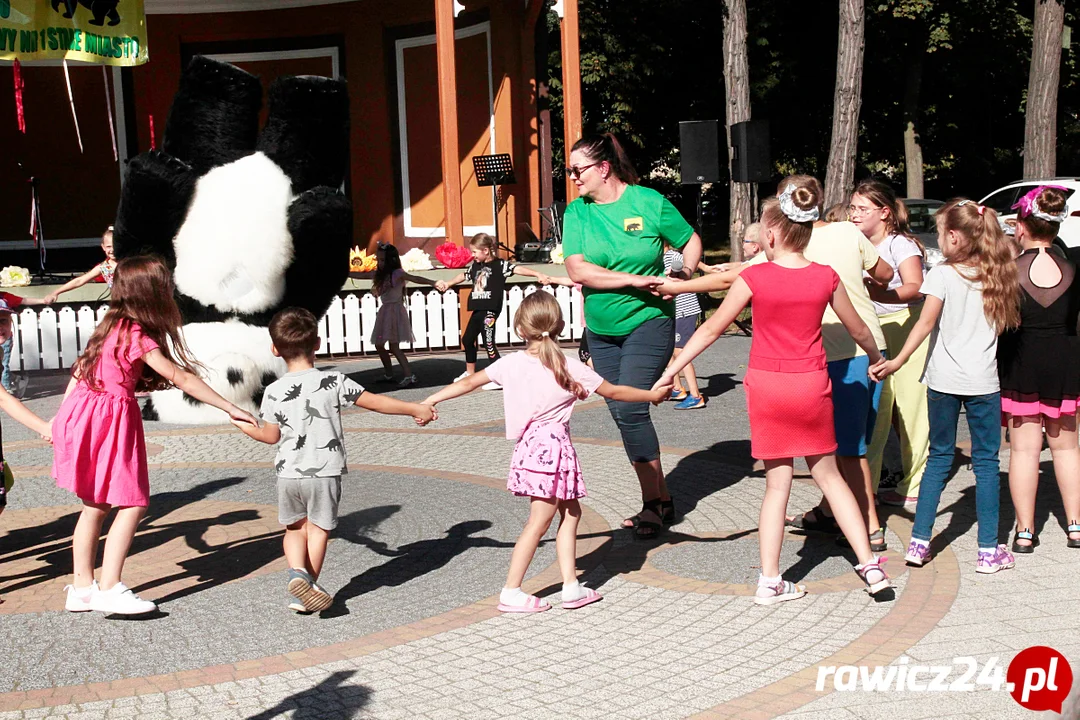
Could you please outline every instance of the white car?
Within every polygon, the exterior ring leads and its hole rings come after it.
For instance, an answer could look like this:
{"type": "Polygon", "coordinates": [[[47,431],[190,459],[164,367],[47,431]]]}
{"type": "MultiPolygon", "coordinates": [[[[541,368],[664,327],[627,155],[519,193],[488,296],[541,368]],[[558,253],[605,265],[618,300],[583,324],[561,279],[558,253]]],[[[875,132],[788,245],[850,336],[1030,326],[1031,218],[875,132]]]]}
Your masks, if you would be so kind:
{"type": "Polygon", "coordinates": [[[1016,218],[1016,211],[1011,208],[1017,200],[1031,190],[1041,185],[1056,185],[1067,188],[1067,212],[1068,216],[1061,226],[1059,237],[1069,247],[1080,247],[1080,195],[1075,191],[1080,190],[1080,177],[1061,177],[1042,180],[1031,180],[1017,181],[991,193],[979,202],[993,209],[1004,220],[1016,218]]]}

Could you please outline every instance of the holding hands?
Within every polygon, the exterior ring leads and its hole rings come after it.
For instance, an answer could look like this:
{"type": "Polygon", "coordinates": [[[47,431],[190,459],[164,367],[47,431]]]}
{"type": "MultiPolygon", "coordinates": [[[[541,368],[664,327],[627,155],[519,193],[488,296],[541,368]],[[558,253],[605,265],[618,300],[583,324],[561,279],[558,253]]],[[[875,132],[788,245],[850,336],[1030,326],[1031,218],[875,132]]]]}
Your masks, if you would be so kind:
{"type": "Polygon", "coordinates": [[[872,380],[876,382],[880,382],[890,375],[896,372],[903,364],[899,359],[894,359],[888,360],[882,357],[878,362],[872,365],[869,369],[869,375],[872,380]]]}
{"type": "Polygon", "coordinates": [[[421,403],[414,403],[415,409],[413,416],[415,421],[418,426],[423,427],[433,421],[438,420],[438,414],[435,408],[434,404],[430,404],[425,401],[421,403]]]}

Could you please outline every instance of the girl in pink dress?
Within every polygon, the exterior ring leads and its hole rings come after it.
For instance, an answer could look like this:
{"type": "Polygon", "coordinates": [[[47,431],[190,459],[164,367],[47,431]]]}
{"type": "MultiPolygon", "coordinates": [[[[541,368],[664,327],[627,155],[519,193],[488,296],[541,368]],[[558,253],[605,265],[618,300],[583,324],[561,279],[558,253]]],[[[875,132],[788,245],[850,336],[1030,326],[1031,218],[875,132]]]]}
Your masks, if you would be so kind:
{"type": "Polygon", "coordinates": [[[423,403],[431,405],[466,394],[493,380],[503,388],[507,438],[516,440],[507,489],[517,496],[530,497],[530,517],[514,548],[506,583],[500,595],[499,611],[511,613],[541,612],[551,608],[547,601],[523,592],[520,586],[539,543],[558,511],[561,520],[555,545],[562,578],[562,608],[575,609],[600,600],[602,596],[576,581],[576,535],[581,513],[579,499],[586,496],[580,465],[570,438],[569,421],[575,402],[596,393],[603,397],[626,402],[661,402],[669,394],[671,385],[650,391],[609,384],[579,360],[565,357],[556,340],[565,326],[558,302],[548,292],[538,291],[524,298],[514,318],[516,333],[529,343],[523,352],[514,353],[430,396],[423,403]]]}
{"type": "Polygon", "coordinates": [[[119,614],[143,614],[157,609],[155,603],[141,599],[119,580],[137,525],[146,512],[150,492],[143,424],[134,392],[175,386],[196,399],[226,411],[234,419],[258,425],[254,417],[223,399],[200,379],[180,334],[181,316],[174,300],[173,277],[160,259],[144,256],[123,260],[118,265],[109,309],[76,362],[61,407],[52,422],[54,453],[53,476],[59,486],[76,494],[84,505],[73,536],[74,581],[67,588],[66,609],[75,612],[94,610],[119,614]],[[102,525],[114,506],[117,510],[106,540],[99,586],[93,574],[102,525]]]}
{"type": "MultiPolygon", "coordinates": [[[[765,462],[766,489],[759,520],[761,570],[754,602],[768,605],[804,596],[805,587],[782,579],[779,567],[786,508],[793,479],[793,457],[804,456],[816,484],[821,488],[859,561],[855,568],[872,595],[891,586],[882,566],[885,560],[871,553],[865,521],[854,496],[837,468],[831,387],[821,335],[822,316],[829,304],[854,340],[866,351],[872,366],[883,361],[872,334],[859,317],[836,273],[829,267],[810,262],[803,255],[819,212],[818,188],[813,183],[796,180],[776,199],[767,200],[763,207],[764,245],[769,262],[746,268],[732,286],[720,309],[696,331],[680,356],[668,368],[657,384],[671,384],[677,373],[719,337],[753,298],[755,331],[744,386],[746,390],[753,456],[765,462]]],[[[666,283],[657,292],[676,295],[688,283],[666,283]]]]}
{"type": "Polygon", "coordinates": [[[403,372],[403,379],[398,383],[400,387],[407,387],[417,383],[417,378],[411,369],[406,354],[398,345],[402,342],[415,343],[412,326],[405,304],[404,291],[407,282],[435,287],[436,281],[406,273],[402,268],[398,251],[392,244],[379,243],[376,253],[378,264],[372,279],[371,291],[382,303],[377,313],[370,339],[375,346],[384,368],[383,382],[392,382],[394,378],[392,370],[391,354],[396,357],[403,372]]]}

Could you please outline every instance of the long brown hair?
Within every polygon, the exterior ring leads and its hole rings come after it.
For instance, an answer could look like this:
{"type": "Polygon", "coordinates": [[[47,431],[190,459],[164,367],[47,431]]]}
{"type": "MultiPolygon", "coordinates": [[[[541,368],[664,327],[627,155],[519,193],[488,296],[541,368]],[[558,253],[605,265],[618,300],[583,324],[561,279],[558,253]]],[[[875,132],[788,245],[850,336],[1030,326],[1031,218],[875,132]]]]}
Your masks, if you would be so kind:
{"type": "MultiPolygon", "coordinates": [[[[762,224],[778,233],[784,246],[795,252],[803,253],[810,240],[813,228],[813,221],[795,222],[781,211],[780,202],[777,198],[769,198],[763,203],[761,219],[762,224]]],[[[822,200],[821,184],[811,176],[801,175],[784,178],[778,189],[782,194],[788,187],[793,185],[792,200],[796,208],[805,211],[817,208],[819,213],[822,200]]]]}
{"type": "Polygon", "coordinates": [[[608,162],[612,172],[619,180],[628,185],[634,185],[638,184],[639,177],[621,143],[612,133],[608,132],[597,135],[587,135],[578,140],[571,148],[571,152],[581,151],[594,162],[608,162]]]}
{"type": "Polygon", "coordinates": [[[963,276],[981,284],[985,316],[998,333],[1018,327],[1020,323],[1021,292],[1013,248],[1001,229],[996,211],[968,199],[958,198],[949,201],[935,213],[940,235],[955,230],[964,240],[956,254],[946,259],[946,264],[970,267],[976,271],[976,276],[963,276]]]}
{"type": "Polygon", "coordinates": [[[588,396],[587,390],[570,375],[565,358],[558,344],[557,339],[564,326],[561,309],[554,297],[547,292],[537,291],[528,296],[523,300],[514,317],[514,325],[519,335],[525,340],[539,343],[538,356],[542,364],[552,372],[559,386],[578,398],[583,399],[588,396]]]}
{"type": "MultiPolygon", "coordinates": [[[[144,255],[123,259],[117,265],[107,313],[92,335],[83,353],[73,365],[73,375],[83,380],[94,390],[102,390],[98,373],[104,342],[114,330],[118,328],[119,338],[113,349],[112,361],[119,366],[119,359],[129,348],[132,323],[138,324],[145,336],[155,341],[165,357],[185,371],[196,374],[201,366],[192,359],[180,333],[182,319],[174,297],[174,287],[171,273],[159,257],[144,255]]],[[[135,389],[140,391],[165,389],[171,385],[146,364],[135,389]]]]}

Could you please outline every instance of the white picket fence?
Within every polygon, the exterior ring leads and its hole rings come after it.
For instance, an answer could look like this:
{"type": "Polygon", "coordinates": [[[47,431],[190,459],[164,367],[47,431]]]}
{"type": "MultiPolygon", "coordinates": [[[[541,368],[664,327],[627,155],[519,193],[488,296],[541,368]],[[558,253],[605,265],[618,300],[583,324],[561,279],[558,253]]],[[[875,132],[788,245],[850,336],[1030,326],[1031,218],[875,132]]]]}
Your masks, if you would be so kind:
{"type": "MultiPolygon", "coordinates": [[[[96,326],[107,310],[107,305],[85,306],[76,309],[66,305],[58,311],[50,307],[26,307],[13,317],[14,340],[10,368],[14,370],[33,370],[70,368],[85,347],[96,326]]],[[[319,355],[342,356],[372,354],[376,349],[369,339],[381,301],[371,294],[342,293],[334,298],[327,312],[318,322],[322,344],[319,355]]],[[[454,289],[442,294],[434,290],[423,292],[416,290],[409,296],[407,306],[416,342],[412,344],[403,343],[402,347],[417,350],[454,350],[460,346],[459,295],[454,289]]],[[[563,339],[580,339],[585,331],[580,322],[582,297],[578,290],[561,286],[543,287],[532,285],[513,285],[506,293],[503,310],[496,324],[496,343],[501,346],[521,344],[521,340],[511,326],[511,321],[523,298],[539,289],[554,294],[560,305],[569,330],[563,332],[563,339]]]]}

